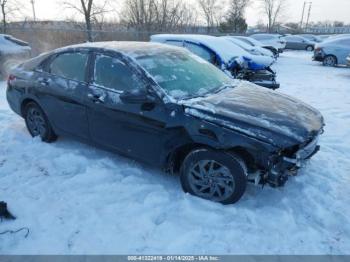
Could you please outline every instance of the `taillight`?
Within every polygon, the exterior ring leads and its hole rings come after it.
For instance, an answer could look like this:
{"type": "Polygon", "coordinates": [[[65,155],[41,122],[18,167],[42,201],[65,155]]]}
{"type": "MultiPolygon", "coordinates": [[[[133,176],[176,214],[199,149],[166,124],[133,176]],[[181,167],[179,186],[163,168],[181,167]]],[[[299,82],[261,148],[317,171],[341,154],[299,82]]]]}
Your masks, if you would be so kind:
{"type": "Polygon", "coordinates": [[[17,78],[13,75],[11,73],[8,77],[7,82],[8,84],[12,83],[10,82],[13,81],[17,78]]]}
{"type": "Polygon", "coordinates": [[[322,51],[322,48],[321,47],[317,47],[316,46],[315,51],[318,52],[322,51]]]}

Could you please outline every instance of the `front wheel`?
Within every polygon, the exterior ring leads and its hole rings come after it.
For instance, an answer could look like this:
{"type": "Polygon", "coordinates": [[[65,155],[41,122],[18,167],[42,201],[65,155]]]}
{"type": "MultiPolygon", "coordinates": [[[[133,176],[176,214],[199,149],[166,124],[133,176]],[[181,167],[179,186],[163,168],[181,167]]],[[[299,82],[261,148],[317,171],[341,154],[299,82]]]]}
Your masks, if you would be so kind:
{"type": "Polygon", "coordinates": [[[54,141],[58,138],[57,137],[52,128],[45,114],[41,108],[35,103],[31,102],[26,105],[24,117],[27,128],[32,137],[35,137],[40,136],[41,140],[49,143],[54,141]]]}
{"type": "Polygon", "coordinates": [[[327,55],[324,59],[323,61],[323,65],[325,66],[334,67],[337,63],[337,58],[335,56],[331,55],[327,55]]]}
{"type": "Polygon", "coordinates": [[[225,204],[232,204],[238,201],[243,195],[245,191],[247,182],[247,169],[245,163],[237,156],[228,153],[206,149],[197,149],[199,150],[192,151],[185,159],[182,165],[180,173],[181,183],[184,191],[201,198],[225,204]]]}

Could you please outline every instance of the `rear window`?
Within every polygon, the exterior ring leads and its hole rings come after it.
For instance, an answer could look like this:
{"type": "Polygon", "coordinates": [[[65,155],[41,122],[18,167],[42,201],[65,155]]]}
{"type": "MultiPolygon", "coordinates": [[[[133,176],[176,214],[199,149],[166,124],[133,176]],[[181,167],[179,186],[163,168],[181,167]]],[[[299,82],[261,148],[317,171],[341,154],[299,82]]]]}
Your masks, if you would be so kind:
{"type": "Polygon", "coordinates": [[[65,78],[83,82],[85,79],[85,74],[88,58],[88,54],[79,52],[74,53],[67,53],[61,54],[54,58],[50,65],[50,73],[65,78]]]}

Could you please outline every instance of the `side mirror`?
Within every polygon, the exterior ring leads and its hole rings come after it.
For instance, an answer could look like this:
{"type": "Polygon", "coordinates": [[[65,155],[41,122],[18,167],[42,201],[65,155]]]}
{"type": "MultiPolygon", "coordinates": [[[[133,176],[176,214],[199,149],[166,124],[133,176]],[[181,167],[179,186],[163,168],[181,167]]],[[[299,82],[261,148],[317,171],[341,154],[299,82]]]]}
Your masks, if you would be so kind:
{"type": "Polygon", "coordinates": [[[154,103],[156,100],[157,99],[153,96],[147,93],[147,91],[142,89],[134,89],[136,90],[128,91],[124,91],[120,96],[121,101],[125,103],[134,104],[154,103]]]}

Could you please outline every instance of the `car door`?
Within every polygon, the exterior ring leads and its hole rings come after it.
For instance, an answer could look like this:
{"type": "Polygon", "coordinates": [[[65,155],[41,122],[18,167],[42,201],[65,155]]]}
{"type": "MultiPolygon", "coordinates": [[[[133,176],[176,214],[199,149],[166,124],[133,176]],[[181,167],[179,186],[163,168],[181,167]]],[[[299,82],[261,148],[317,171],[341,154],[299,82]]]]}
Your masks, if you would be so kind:
{"type": "Polygon", "coordinates": [[[120,56],[114,54],[96,53],[93,58],[91,81],[87,98],[87,107],[91,139],[97,144],[134,158],[154,164],[160,162],[164,139],[167,134],[165,129],[167,120],[170,116],[161,100],[154,95],[155,101],[149,102],[141,102],[131,103],[125,102],[120,98],[124,94],[139,91],[147,91],[147,82],[144,77],[120,56]]]}
{"type": "Polygon", "coordinates": [[[289,36],[285,38],[287,43],[286,44],[286,48],[289,49],[299,49],[299,44],[301,43],[298,43],[298,38],[291,36],[289,36]]]}
{"type": "Polygon", "coordinates": [[[83,95],[87,90],[86,72],[88,61],[88,52],[82,51],[68,51],[51,56],[46,62],[38,80],[38,90],[40,94],[40,100],[53,126],[60,132],[62,132],[79,137],[83,139],[88,139],[89,137],[86,109],[84,105],[83,95]]]}

